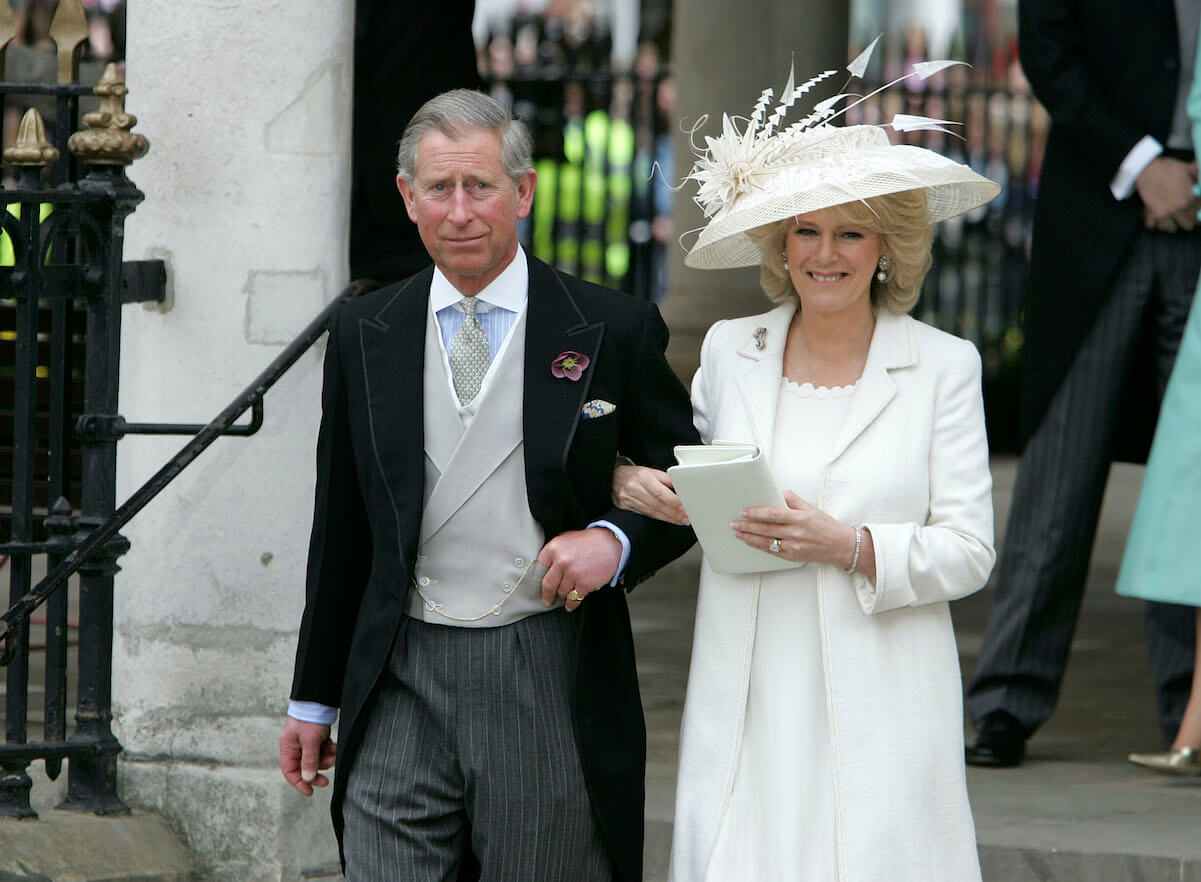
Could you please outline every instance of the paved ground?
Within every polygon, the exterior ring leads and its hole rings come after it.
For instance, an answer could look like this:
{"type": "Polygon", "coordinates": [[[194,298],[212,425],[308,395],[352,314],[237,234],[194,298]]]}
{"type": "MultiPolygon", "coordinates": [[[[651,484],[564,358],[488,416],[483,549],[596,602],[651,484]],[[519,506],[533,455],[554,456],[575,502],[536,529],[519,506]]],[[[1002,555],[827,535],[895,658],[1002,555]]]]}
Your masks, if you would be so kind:
{"type": "MultiPolygon", "coordinates": [[[[1120,880],[1201,882],[1201,779],[1160,778],[1130,767],[1124,758],[1129,751],[1160,749],[1153,694],[1146,655],[1141,603],[1115,596],[1112,589],[1143,470],[1119,465],[1111,475],[1081,620],[1057,713],[1030,743],[1030,759],[1017,770],[969,770],[969,782],[986,882],[1120,880]]],[[[647,882],[665,880],[674,798],[675,761],[695,599],[698,554],[690,554],[631,595],[648,727],[647,882]]],[[[962,667],[968,676],[974,666],[992,597],[988,589],[953,606],[962,667]]],[[[1012,459],[994,461],[995,499],[999,529],[1003,529],[1015,467],[1012,459]]]]}

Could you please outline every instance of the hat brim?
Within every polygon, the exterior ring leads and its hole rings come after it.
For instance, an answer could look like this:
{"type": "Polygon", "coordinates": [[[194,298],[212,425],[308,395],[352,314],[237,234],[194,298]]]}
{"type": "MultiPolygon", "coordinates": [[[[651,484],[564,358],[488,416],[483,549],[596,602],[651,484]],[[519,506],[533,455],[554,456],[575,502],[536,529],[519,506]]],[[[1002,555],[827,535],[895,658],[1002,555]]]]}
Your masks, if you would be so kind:
{"type": "Polygon", "coordinates": [[[863,150],[854,159],[861,172],[849,175],[845,166],[835,175],[815,174],[812,168],[784,172],[759,191],[747,194],[709,222],[685,257],[685,265],[699,269],[717,269],[759,265],[760,251],[746,231],[787,218],[851,202],[916,189],[926,190],[928,218],[932,224],[967,212],[993,199],[1002,190],[998,184],[962,165],[924,148],[900,145],[863,150]]]}

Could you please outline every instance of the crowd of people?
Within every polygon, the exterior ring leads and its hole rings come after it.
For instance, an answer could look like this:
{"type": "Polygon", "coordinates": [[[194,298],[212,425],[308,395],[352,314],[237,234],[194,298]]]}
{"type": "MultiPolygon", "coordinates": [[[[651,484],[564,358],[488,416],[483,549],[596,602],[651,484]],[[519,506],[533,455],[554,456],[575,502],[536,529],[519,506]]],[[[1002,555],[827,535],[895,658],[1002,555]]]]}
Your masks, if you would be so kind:
{"type": "Polygon", "coordinates": [[[630,64],[614,64],[612,39],[605,21],[570,7],[557,14],[519,15],[496,26],[479,49],[479,69],[493,95],[529,127],[534,137],[536,165],[541,183],[530,221],[521,225],[519,236],[535,255],[563,270],[658,302],[666,295],[666,254],[674,239],[671,226],[672,136],[674,129],[674,85],[665,61],[664,39],[645,34],[630,64]]]}

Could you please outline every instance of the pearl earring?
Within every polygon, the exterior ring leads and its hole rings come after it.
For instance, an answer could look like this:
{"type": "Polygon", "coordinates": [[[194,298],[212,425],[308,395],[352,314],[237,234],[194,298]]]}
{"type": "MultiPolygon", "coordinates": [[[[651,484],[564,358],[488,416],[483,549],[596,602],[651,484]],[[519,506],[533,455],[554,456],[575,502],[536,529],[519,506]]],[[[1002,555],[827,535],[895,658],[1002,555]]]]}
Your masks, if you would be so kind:
{"type": "Polygon", "coordinates": [[[886,282],[889,276],[890,262],[889,258],[885,255],[881,255],[878,264],[878,271],[876,275],[877,280],[882,283],[886,282]]]}

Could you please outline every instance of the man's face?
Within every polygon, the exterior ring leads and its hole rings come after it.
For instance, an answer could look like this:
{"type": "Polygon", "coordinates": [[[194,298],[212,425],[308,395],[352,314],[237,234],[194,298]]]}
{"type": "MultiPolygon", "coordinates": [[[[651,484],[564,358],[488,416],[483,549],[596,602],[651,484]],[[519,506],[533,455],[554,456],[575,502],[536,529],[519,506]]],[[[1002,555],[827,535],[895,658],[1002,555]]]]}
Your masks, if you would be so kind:
{"type": "Polygon", "coordinates": [[[425,134],[419,143],[412,182],[398,176],[397,183],[411,219],[416,223],[422,241],[437,266],[459,292],[472,297],[494,280],[515,256],[518,245],[516,221],[529,215],[537,176],[531,169],[516,187],[504,170],[499,134],[486,129],[471,129],[460,139],[452,139],[435,130],[425,134]]]}

